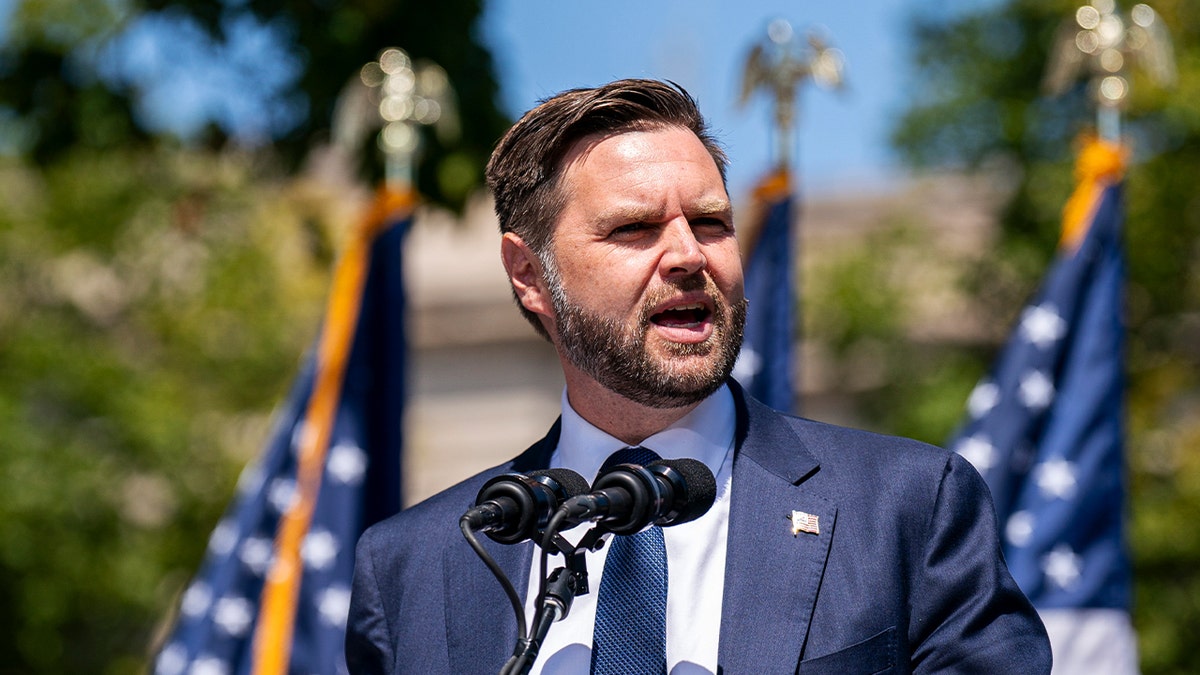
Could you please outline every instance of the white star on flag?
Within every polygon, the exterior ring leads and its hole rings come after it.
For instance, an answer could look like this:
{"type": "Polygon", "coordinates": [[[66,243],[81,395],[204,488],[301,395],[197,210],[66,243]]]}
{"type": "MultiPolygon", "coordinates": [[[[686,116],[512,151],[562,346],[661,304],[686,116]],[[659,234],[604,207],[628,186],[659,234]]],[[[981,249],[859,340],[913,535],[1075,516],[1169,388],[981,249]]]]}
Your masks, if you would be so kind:
{"type": "Polygon", "coordinates": [[[207,612],[212,602],[212,592],[210,586],[206,583],[202,581],[196,581],[184,593],[180,606],[180,611],[187,616],[196,617],[200,616],[207,612]]]}
{"type": "Polygon", "coordinates": [[[1028,308],[1023,312],[1020,327],[1021,335],[1028,341],[1040,349],[1044,349],[1064,336],[1066,332],[1066,323],[1058,313],[1057,308],[1050,304],[1045,304],[1028,308]]]}
{"type": "Polygon", "coordinates": [[[226,520],[222,520],[214,529],[209,541],[208,548],[212,555],[220,557],[226,556],[232,551],[236,544],[238,539],[236,529],[236,525],[226,520]]]}
{"type": "Polygon", "coordinates": [[[306,566],[315,570],[321,570],[327,568],[336,558],[338,551],[338,543],[336,537],[327,530],[322,529],[312,531],[305,538],[300,552],[306,566]]]}
{"type": "Polygon", "coordinates": [[[330,475],[342,484],[355,485],[361,481],[366,470],[368,461],[365,452],[355,444],[342,442],[331,449],[327,463],[327,468],[330,475]]]}
{"type": "Polygon", "coordinates": [[[1029,544],[1033,532],[1035,519],[1032,513],[1027,510],[1022,510],[1013,513],[1007,521],[1005,529],[1005,536],[1012,545],[1018,547],[1023,547],[1029,544]]]}
{"type": "Polygon", "coordinates": [[[182,675],[187,665],[186,649],[178,644],[174,643],[164,648],[160,654],[155,665],[154,675],[182,675]]]}
{"type": "Polygon", "coordinates": [[[1034,469],[1034,479],[1037,485],[1044,495],[1051,498],[1066,499],[1073,496],[1077,484],[1074,467],[1072,463],[1060,458],[1049,460],[1038,465],[1034,469]]]}
{"type": "Polygon", "coordinates": [[[762,369],[762,359],[756,351],[748,346],[743,346],[736,361],[732,372],[732,376],[740,381],[748,382],[754,378],[762,369]]]}
{"type": "Polygon", "coordinates": [[[1047,578],[1059,588],[1068,589],[1080,578],[1082,559],[1068,546],[1064,544],[1059,544],[1042,558],[1042,568],[1047,578]]]}
{"type": "Polygon", "coordinates": [[[310,424],[303,420],[298,421],[293,429],[291,440],[291,450],[297,457],[303,450],[306,443],[312,440],[311,436],[315,434],[316,430],[311,428],[310,424]]]}
{"type": "Polygon", "coordinates": [[[237,488],[238,492],[243,495],[251,495],[256,493],[260,490],[265,477],[264,471],[258,462],[254,462],[246,467],[239,477],[237,488]]]}
{"type": "Polygon", "coordinates": [[[239,551],[239,559],[256,574],[260,576],[265,573],[269,566],[273,557],[273,545],[271,540],[259,537],[252,537],[246,539],[242,544],[239,551]]]}
{"type": "Polygon", "coordinates": [[[1000,399],[999,388],[995,383],[988,381],[982,381],[972,390],[967,403],[968,411],[972,418],[979,419],[989,412],[996,406],[1000,399]]]}
{"type": "Polygon", "coordinates": [[[1055,388],[1050,379],[1042,371],[1033,370],[1027,372],[1022,376],[1019,384],[1018,395],[1022,403],[1027,407],[1033,410],[1041,410],[1047,408],[1053,400],[1055,388]]]}
{"type": "Polygon", "coordinates": [[[318,611],[325,622],[335,626],[343,626],[347,623],[351,594],[350,590],[344,586],[331,586],[321,592],[318,601],[318,611]]]}
{"type": "Polygon", "coordinates": [[[984,473],[993,467],[996,462],[996,450],[988,438],[981,433],[961,439],[955,447],[955,451],[970,462],[979,473],[984,473]]]}
{"type": "Polygon", "coordinates": [[[206,655],[194,661],[187,675],[228,675],[228,668],[224,660],[212,656],[206,655]]]}
{"type": "Polygon", "coordinates": [[[238,597],[224,597],[217,602],[214,610],[213,621],[228,634],[234,636],[244,635],[249,628],[253,620],[252,608],[251,604],[247,599],[238,597]]]}
{"type": "Polygon", "coordinates": [[[279,513],[286,513],[296,501],[298,497],[295,481],[289,478],[277,478],[271,482],[268,494],[268,499],[274,509],[279,513]]]}

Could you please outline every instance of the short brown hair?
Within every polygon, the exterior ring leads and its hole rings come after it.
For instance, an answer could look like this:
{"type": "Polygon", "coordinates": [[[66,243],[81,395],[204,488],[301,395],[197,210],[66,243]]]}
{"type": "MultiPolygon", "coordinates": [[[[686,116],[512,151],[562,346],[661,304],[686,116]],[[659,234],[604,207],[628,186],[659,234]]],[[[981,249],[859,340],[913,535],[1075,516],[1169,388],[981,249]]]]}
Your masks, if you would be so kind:
{"type": "MultiPolygon", "coordinates": [[[[545,100],[522,116],[499,141],[486,167],[486,181],[493,195],[501,232],[515,232],[541,259],[546,260],[554,226],[563,208],[564,196],[559,188],[563,159],[574,144],[583,138],[598,133],[615,133],[671,126],[686,128],[694,133],[712,156],[724,181],[726,177],[727,158],[723,150],[709,131],[694,98],[676,83],[644,79],[622,79],[599,87],[571,89],[545,100]]],[[[544,332],[538,319],[518,302],[521,311],[540,333],[544,332]]]]}

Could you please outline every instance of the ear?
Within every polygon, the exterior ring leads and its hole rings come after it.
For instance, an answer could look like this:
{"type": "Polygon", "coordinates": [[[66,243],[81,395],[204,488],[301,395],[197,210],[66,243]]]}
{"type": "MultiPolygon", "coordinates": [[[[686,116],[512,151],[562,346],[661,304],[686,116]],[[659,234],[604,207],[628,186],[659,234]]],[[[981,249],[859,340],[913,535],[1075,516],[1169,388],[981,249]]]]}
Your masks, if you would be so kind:
{"type": "Polygon", "coordinates": [[[545,284],[540,262],[537,256],[519,236],[512,232],[508,232],[503,235],[501,243],[501,254],[502,262],[516,296],[521,304],[528,310],[542,317],[544,324],[553,325],[553,311],[549,291],[545,284]]]}

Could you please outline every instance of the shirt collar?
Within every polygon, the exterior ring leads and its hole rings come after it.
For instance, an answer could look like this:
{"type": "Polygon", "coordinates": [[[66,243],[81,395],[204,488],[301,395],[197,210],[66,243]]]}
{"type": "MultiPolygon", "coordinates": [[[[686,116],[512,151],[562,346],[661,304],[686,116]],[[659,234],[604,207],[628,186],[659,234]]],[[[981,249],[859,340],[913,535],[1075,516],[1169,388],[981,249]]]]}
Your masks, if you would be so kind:
{"type": "MultiPolygon", "coordinates": [[[[719,471],[733,445],[736,423],[736,415],[732,394],[727,385],[723,385],[688,414],[667,428],[647,438],[641,445],[656,452],[664,459],[692,458],[701,461],[716,475],[719,471]]],[[[557,447],[551,459],[550,467],[572,469],[591,482],[608,456],[626,444],[594,426],[583,418],[571,407],[564,388],[561,400],[562,414],[561,431],[557,447]]]]}

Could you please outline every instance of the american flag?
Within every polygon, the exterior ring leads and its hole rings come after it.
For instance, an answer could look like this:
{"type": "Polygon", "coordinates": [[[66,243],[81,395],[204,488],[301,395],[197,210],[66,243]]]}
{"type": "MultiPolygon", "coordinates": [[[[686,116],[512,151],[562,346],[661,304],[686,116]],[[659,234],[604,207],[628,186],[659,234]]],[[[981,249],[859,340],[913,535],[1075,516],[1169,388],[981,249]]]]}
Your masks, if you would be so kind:
{"type": "Polygon", "coordinates": [[[1022,313],[991,374],[977,385],[968,399],[968,419],[948,445],[973,463],[989,484],[1004,537],[1004,553],[1012,575],[1042,615],[1051,634],[1056,673],[1136,672],[1136,651],[1128,618],[1132,592],[1132,571],[1124,536],[1125,522],[1123,319],[1122,303],[1125,268],[1122,241],[1123,202],[1121,181],[1125,152],[1117,145],[1094,141],[1082,151],[1077,168],[1079,185],[1065,212],[1063,244],[1039,291],[1022,313]],[[1089,625],[1115,627],[1117,632],[1095,642],[1102,651],[1081,647],[1089,625]],[[1098,658],[1104,667],[1076,666],[1079,658],[1098,658]]]}
{"type": "Polygon", "coordinates": [[[208,675],[345,673],[344,642],[355,542],[365,527],[400,510],[401,425],[405,373],[404,296],[401,272],[401,244],[410,224],[412,197],[384,191],[338,263],[322,332],[276,420],[264,453],[242,473],[235,500],[210,536],[205,560],[180,600],[176,622],[154,661],[154,675],[208,675]]]}
{"type": "Polygon", "coordinates": [[[732,375],[751,395],[777,410],[792,412],[794,404],[792,377],[792,354],[794,303],[793,270],[793,201],[788,173],[782,169],[769,177],[755,190],[755,200],[762,212],[761,221],[756,240],[746,261],[745,276],[745,294],[749,301],[743,346],[732,375]]]}

